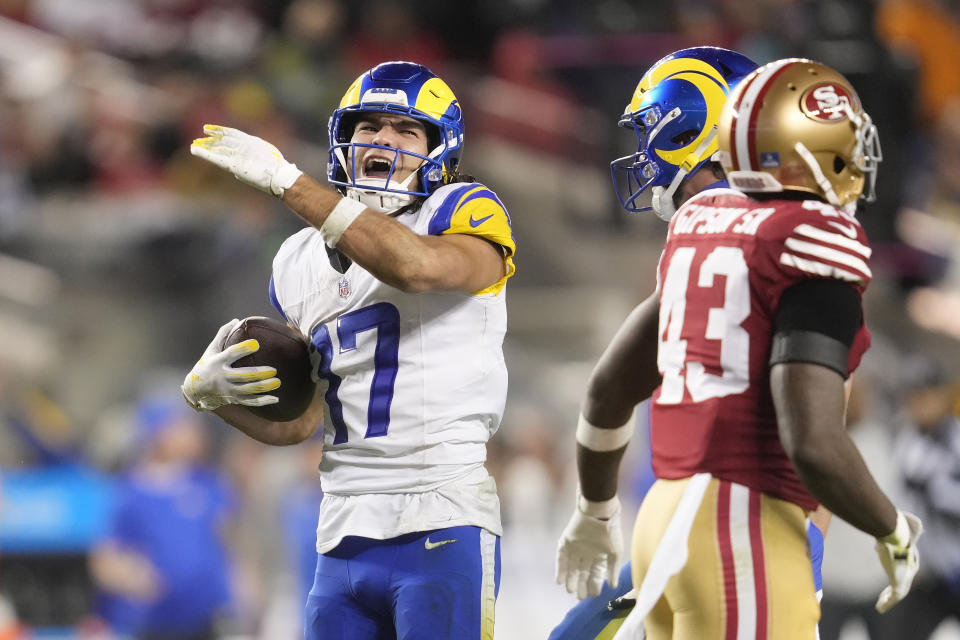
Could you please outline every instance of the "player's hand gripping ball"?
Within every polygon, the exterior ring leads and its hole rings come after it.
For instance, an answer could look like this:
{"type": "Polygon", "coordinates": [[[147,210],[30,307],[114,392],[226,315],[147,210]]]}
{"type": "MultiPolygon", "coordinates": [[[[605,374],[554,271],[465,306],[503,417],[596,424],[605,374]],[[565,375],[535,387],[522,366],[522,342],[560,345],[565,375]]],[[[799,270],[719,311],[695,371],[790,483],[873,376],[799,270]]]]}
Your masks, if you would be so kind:
{"type": "Polygon", "coordinates": [[[276,376],[281,382],[280,386],[268,393],[279,398],[279,402],[262,406],[247,406],[248,410],[260,417],[268,420],[285,422],[297,419],[305,412],[313,399],[316,385],[311,376],[311,365],[307,341],[299,332],[282,321],[260,316],[253,316],[245,319],[226,337],[224,348],[251,338],[259,342],[259,350],[234,362],[233,367],[267,366],[276,369],[276,376]]]}

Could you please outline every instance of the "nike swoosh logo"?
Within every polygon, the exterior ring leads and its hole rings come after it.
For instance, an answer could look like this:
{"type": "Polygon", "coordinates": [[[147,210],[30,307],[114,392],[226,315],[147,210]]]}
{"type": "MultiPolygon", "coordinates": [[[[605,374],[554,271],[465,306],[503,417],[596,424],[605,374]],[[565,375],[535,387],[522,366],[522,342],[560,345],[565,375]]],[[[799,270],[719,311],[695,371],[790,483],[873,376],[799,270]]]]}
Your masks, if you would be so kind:
{"type": "Polygon", "coordinates": [[[487,220],[493,217],[493,213],[487,216],[476,221],[471,215],[470,220],[470,225],[475,228],[487,220]]]}
{"type": "Polygon", "coordinates": [[[430,541],[429,536],[425,541],[425,546],[424,544],[426,550],[431,550],[438,547],[448,544],[456,542],[456,539],[440,540],[442,541],[432,542],[430,541]]]}
{"type": "Polygon", "coordinates": [[[857,231],[854,225],[851,224],[847,225],[832,221],[827,221],[827,223],[837,229],[846,236],[852,239],[856,239],[857,235],[857,231]]]}

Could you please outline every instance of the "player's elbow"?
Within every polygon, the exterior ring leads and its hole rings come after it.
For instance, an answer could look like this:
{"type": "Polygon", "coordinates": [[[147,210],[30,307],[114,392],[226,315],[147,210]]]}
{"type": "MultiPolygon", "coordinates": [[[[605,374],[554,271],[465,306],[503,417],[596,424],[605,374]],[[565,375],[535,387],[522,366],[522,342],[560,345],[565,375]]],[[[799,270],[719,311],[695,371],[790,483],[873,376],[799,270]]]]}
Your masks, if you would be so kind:
{"type": "Polygon", "coordinates": [[[434,283],[427,278],[414,276],[415,277],[399,278],[393,284],[393,286],[405,293],[415,294],[428,292],[435,289],[434,283]]]}
{"type": "Polygon", "coordinates": [[[825,430],[801,429],[781,430],[781,443],[786,453],[798,475],[804,481],[812,480],[830,472],[831,462],[834,458],[835,448],[825,430]]]}
{"type": "Polygon", "coordinates": [[[818,458],[818,451],[816,446],[807,444],[795,446],[785,446],[786,453],[798,474],[801,478],[819,474],[820,462],[818,458]]]}
{"type": "Polygon", "coordinates": [[[277,436],[275,442],[269,443],[278,446],[289,446],[298,444],[307,440],[312,434],[314,430],[295,426],[291,426],[290,423],[276,423],[277,429],[277,436]]]}
{"type": "Polygon", "coordinates": [[[321,394],[317,393],[309,407],[299,418],[286,422],[275,422],[265,432],[271,434],[272,441],[268,443],[277,446],[288,446],[298,444],[312,438],[323,422],[324,404],[321,394]]]}
{"type": "Polygon", "coordinates": [[[282,434],[283,442],[279,443],[281,446],[285,446],[298,444],[307,440],[314,436],[323,420],[322,413],[322,405],[318,407],[316,402],[298,419],[290,422],[282,423],[277,423],[277,432],[282,434]]]}

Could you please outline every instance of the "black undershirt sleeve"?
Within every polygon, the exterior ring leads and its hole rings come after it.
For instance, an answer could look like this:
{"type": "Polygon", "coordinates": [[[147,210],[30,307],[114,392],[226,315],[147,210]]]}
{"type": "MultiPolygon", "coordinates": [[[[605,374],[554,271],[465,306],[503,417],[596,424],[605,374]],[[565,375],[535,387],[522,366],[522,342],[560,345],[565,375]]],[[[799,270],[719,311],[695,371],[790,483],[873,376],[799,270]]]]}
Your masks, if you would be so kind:
{"type": "Polygon", "coordinates": [[[845,379],[848,375],[848,357],[854,338],[862,323],[861,294],[853,285],[832,279],[806,281],[792,286],[782,294],[774,324],[774,334],[769,365],[788,362],[808,362],[822,365],[839,372],[845,379]]]}

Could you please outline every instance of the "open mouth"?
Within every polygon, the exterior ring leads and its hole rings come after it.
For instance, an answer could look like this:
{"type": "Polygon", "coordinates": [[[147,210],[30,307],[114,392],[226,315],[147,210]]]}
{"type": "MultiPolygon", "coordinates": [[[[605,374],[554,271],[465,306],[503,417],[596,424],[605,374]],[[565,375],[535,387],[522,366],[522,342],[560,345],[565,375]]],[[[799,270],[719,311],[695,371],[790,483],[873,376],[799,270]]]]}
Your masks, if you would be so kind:
{"type": "Polygon", "coordinates": [[[372,178],[376,178],[386,180],[389,175],[393,164],[391,161],[377,157],[372,157],[365,160],[363,166],[363,177],[372,178]]]}

